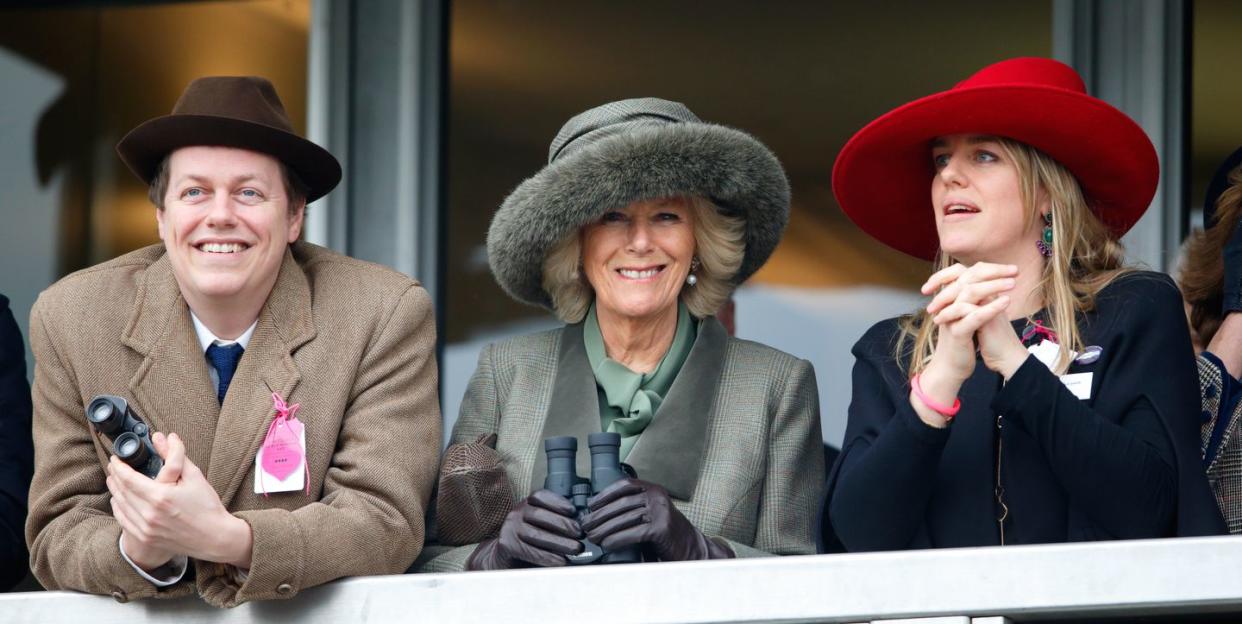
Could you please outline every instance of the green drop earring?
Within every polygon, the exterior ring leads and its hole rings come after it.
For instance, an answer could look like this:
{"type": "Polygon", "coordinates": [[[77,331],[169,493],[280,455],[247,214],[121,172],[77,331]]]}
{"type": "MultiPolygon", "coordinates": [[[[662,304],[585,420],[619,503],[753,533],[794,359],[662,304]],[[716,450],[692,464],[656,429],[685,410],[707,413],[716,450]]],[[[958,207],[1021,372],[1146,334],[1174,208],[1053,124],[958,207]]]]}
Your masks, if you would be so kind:
{"type": "Polygon", "coordinates": [[[1037,241],[1037,246],[1042,256],[1051,258],[1052,254],[1053,233],[1052,222],[1052,214],[1048,211],[1043,217],[1045,224],[1042,231],[1041,239],[1037,241]]]}

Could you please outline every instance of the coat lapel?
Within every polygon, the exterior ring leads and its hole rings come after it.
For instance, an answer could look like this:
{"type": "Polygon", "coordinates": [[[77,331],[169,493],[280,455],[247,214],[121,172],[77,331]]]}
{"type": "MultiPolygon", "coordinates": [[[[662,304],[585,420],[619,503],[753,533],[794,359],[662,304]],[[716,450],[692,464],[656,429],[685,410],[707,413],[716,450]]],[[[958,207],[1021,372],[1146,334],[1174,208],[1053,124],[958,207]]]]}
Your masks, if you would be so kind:
{"type": "MultiPolygon", "coordinates": [[[[292,396],[301,376],[291,354],[315,335],[309,286],[305,275],[287,250],[277,281],[260,313],[255,331],[241,360],[219,413],[219,420],[206,474],[208,480],[220,495],[226,508],[239,490],[250,471],[274,414],[272,392],[277,393],[291,404],[298,400],[292,396]]],[[[314,435],[314,427],[308,427],[307,435],[314,435]]],[[[307,414],[299,412],[301,419],[307,414]]]]}
{"type": "Polygon", "coordinates": [[[625,462],[634,468],[639,478],[664,486],[675,499],[689,500],[693,493],[701,470],[717,388],[722,373],[728,336],[722,325],[712,316],[701,321],[700,330],[691,351],[652,421],[631,450],[625,462]]]}
{"type": "Polygon", "coordinates": [[[219,409],[205,359],[191,321],[187,304],[181,295],[167,256],[163,256],[146,268],[127,326],[120,340],[145,358],[129,381],[133,410],[156,431],[178,434],[186,444],[188,458],[202,466],[210,454],[219,409]]]}
{"type": "Polygon", "coordinates": [[[577,323],[563,327],[557,363],[557,370],[543,430],[537,441],[538,447],[533,466],[530,486],[532,491],[542,488],[547,471],[546,458],[543,448],[543,440],[556,436],[572,436],[578,440],[579,448],[576,460],[577,475],[588,478],[590,474],[590,458],[589,449],[586,445],[588,434],[600,431],[601,425],[597,390],[595,381],[585,348],[582,323],[577,323]]]}

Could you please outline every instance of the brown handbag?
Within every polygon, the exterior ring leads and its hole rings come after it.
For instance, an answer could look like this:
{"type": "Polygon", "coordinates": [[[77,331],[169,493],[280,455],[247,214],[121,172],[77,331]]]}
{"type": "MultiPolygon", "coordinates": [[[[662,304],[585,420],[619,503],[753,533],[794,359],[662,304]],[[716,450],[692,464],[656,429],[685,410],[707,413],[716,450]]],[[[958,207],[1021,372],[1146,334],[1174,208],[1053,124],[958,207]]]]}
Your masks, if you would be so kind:
{"type": "Polygon", "coordinates": [[[513,503],[512,488],[495,447],[497,437],[494,433],[480,436],[475,442],[455,444],[446,449],[439,476],[436,515],[439,543],[450,545],[474,544],[496,536],[513,503]]]}

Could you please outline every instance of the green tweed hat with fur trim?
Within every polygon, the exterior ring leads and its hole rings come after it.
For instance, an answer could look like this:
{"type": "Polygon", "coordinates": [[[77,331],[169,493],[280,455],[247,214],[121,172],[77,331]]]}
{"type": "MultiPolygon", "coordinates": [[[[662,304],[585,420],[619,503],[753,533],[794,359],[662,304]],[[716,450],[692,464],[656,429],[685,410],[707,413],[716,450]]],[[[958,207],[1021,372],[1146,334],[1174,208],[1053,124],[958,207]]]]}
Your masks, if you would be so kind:
{"type": "Polygon", "coordinates": [[[551,309],[551,297],[543,288],[542,266],[549,250],[571,232],[600,218],[604,213],[638,201],[677,196],[700,196],[708,198],[723,212],[742,217],[746,222],[744,259],[732,282],[736,285],[745,281],[766,262],[778,243],[788,220],[790,193],[784,170],[772,152],[755,138],[736,129],[703,122],[682,104],[655,98],[639,98],[605,104],[575,116],[564,125],[551,144],[548,165],[519,185],[504,201],[491,223],[487,239],[488,262],[499,284],[513,299],[551,309]]]}

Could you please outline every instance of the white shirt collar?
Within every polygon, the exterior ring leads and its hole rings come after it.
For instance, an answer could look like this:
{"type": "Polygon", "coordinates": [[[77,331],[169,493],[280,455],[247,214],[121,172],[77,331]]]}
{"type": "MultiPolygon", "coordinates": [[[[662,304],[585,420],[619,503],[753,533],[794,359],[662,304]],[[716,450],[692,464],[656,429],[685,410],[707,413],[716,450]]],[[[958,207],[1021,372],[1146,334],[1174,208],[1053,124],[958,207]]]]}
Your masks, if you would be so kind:
{"type": "Polygon", "coordinates": [[[236,343],[241,345],[243,349],[247,348],[248,344],[257,325],[257,320],[235,340],[227,340],[221,339],[214,335],[200,320],[191,310],[191,319],[201,348],[205,353],[208,347],[214,344],[221,346],[227,346],[236,343]]]}

